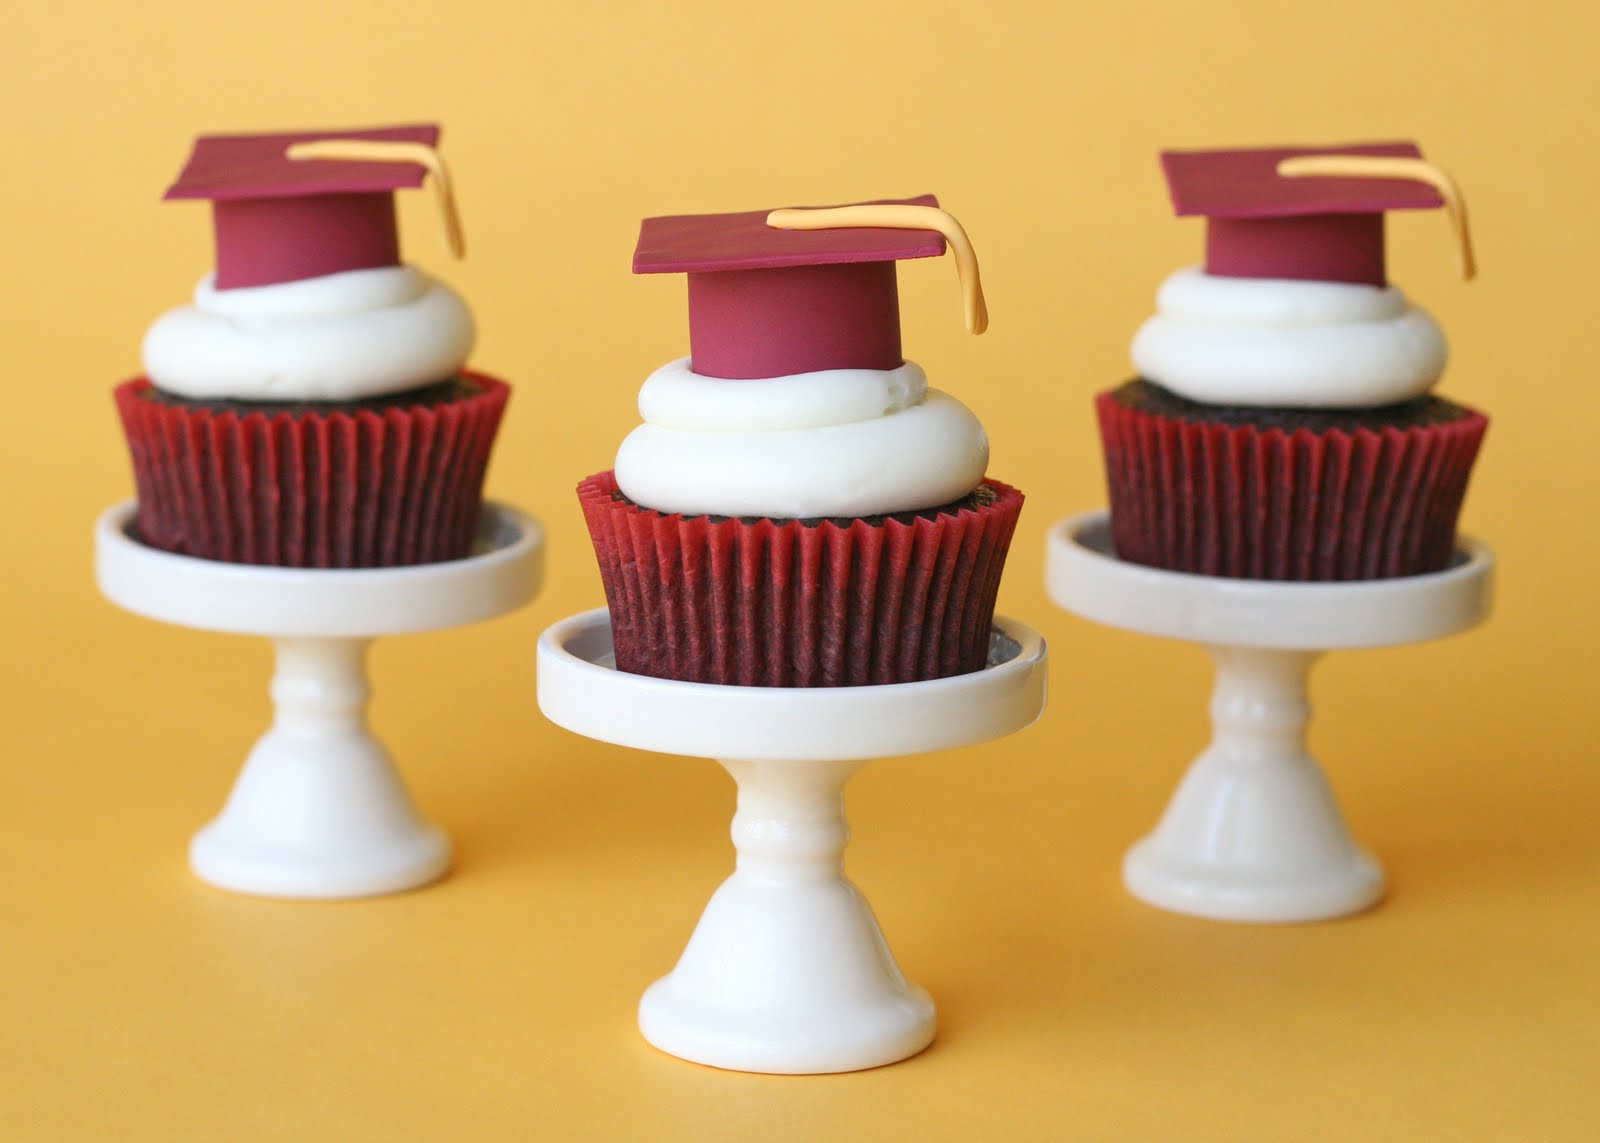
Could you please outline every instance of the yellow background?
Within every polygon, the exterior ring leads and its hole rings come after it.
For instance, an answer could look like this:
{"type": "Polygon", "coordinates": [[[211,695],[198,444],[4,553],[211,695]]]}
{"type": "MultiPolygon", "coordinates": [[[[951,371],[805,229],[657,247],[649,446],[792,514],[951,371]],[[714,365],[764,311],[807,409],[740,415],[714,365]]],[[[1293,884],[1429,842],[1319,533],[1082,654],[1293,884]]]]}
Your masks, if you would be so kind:
{"type": "Polygon", "coordinates": [[[1600,1129],[1600,863],[1597,852],[1596,392],[1596,22],[1587,5],[1528,2],[897,3],[256,3],[10,3],[0,19],[5,411],[0,419],[4,736],[0,765],[0,1136],[9,1139],[1592,1139],[1600,1129]],[[632,1026],[638,992],[669,966],[729,859],[730,782],[709,762],[631,753],[557,731],[534,708],[532,644],[547,623],[602,601],[571,487],[610,461],[644,375],[685,348],[683,283],[627,272],[639,217],[934,192],[965,222],[982,257],[995,324],[983,339],[964,336],[949,262],[903,269],[906,350],[991,427],[994,473],[1030,495],[1001,606],[1045,631],[1053,656],[1050,712],[1014,739],[937,756],[874,763],[851,786],[851,873],[871,897],[902,965],[940,1004],[940,1039],[919,1059],[862,1075],[800,1079],[722,1074],[655,1053],[632,1026]],[[1127,374],[1126,345],[1163,275],[1199,255],[1199,224],[1171,219],[1154,158],[1157,149],[1412,136],[1461,179],[1473,208],[1483,276],[1461,285],[1441,217],[1409,213],[1391,223],[1392,272],[1451,332],[1454,356],[1443,391],[1494,416],[1464,519],[1502,558],[1496,616],[1483,630],[1432,646],[1334,655],[1317,669],[1314,738],[1357,834],[1388,863],[1392,895],[1375,913],[1342,923],[1260,929],[1177,919],[1131,901],[1117,871],[1204,740],[1209,667],[1197,649],[1091,626],[1055,610],[1041,587],[1045,526],[1104,500],[1089,398],[1127,374]],[[186,840],[218,808],[267,712],[265,641],[173,629],[114,610],[92,587],[90,523],[132,488],[108,390],[137,369],[140,334],[210,265],[210,224],[201,206],[157,203],[197,132],[441,120],[465,211],[471,257],[448,265],[426,195],[403,196],[406,250],[472,299],[482,330],[475,363],[518,384],[489,485],[549,525],[549,585],[525,612],[470,629],[379,642],[374,717],[424,811],[456,838],[457,873],[437,888],[384,900],[328,906],[266,902],[211,891],[186,872],[186,840]]]}

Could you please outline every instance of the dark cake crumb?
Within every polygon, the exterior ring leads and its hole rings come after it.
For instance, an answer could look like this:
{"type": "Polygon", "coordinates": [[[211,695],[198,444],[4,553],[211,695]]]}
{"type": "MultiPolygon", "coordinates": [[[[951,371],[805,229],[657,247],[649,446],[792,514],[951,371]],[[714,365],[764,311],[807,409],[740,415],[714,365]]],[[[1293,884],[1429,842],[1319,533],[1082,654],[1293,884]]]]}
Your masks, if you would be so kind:
{"type": "Polygon", "coordinates": [[[1223,424],[1232,427],[1251,426],[1261,429],[1277,428],[1288,433],[1302,429],[1318,434],[1333,430],[1352,431],[1359,429],[1380,430],[1386,427],[1402,429],[1451,423],[1469,415],[1469,410],[1440,397],[1427,395],[1389,406],[1358,408],[1280,408],[1213,405],[1191,401],[1153,382],[1140,378],[1125,383],[1112,392],[1115,400],[1122,406],[1153,415],[1193,423],[1223,424]]]}
{"type": "Polygon", "coordinates": [[[428,407],[452,403],[475,396],[484,390],[466,378],[456,377],[415,389],[357,400],[343,401],[249,401],[234,399],[193,399],[165,391],[153,385],[139,394],[142,399],[162,404],[221,413],[231,412],[241,414],[260,413],[268,417],[286,413],[291,416],[338,411],[369,410],[379,412],[392,408],[428,407]]]}
{"type": "MultiPolygon", "coordinates": [[[[804,527],[816,527],[827,521],[841,527],[847,527],[858,519],[875,527],[891,521],[908,524],[919,518],[935,518],[991,505],[999,499],[999,494],[987,484],[982,485],[958,500],[925,509],[860,517],[824,517],[798,518],[798,522],[804,527]]],[[[775,523],[786,523],[797,518],[744,516],[737,518],[741,524],[749,525],[768,518],[775,523]]],[[[612,501],[640,507],[619,490],[611,492],[612,501]]],[[[728,516],[706,514],[704,518],[715,525],[729,520],[728,516]]]]}

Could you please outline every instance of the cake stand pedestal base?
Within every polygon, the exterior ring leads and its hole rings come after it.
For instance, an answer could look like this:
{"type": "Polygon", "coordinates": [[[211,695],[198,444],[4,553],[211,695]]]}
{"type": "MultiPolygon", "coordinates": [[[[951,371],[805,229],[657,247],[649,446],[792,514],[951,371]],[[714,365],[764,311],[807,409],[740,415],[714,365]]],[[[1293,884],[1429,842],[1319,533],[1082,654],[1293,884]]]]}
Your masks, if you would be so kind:
{"type": "Polygon", "coordinates": [[[935,1009],[926,992],[903,979],[867,901],[842,872],[842,853],[849,833],[842,810],[843,784],[860,763],[765,761],[722,761],[738,785],[738,806],[732,830],[738,855],[735,873],[714,893],[675,969],[645,992],[638,1012],[644,1038],[672,1055],[724,1067],[787,1073],[842,1071],[877,1066],[915,1054],[929,1043],[935,1031],[935,1009]]]}
{"type": "Polygon", "coordinates": [[[670,1054],[708,1065],[751,1072],[802,1074],[849,1071],[891,1063],[919,1052],[935,1035],[935,1009],[926,992],[904,980],[865,897],[843,874],[842,855],[850,833],[843,813],[843,785],[865,760],[985,742],[1028,726],[1043,710],[1046,652],[1041,636],[1017,623],[997,619],[988,668],[970,675],[899,685],[816,689],[719,686],[661,680],[614,670],[608,614],[601,608],[549,627],[538,644],[538,704],[550,720],[586,737],[642,749],[720,759],[739,787],[732,834],[737,856],[735,872],[713,895],[675,969],[648,989],[639,1006],[640,1029],[648,1041],[670,1054]]]}
{"type": "Polygon", "coordinates": [[[277,665],[271,689],[275,721],[250,754],[221,815],[193,838],[190,864],[200,878],[221,888],[263,896],[298,898],[349,898],[406,890],[438,878],[450,865],[449,839],[419,816],[387,751],[367,727],[366,651],[374,637],[459,626],[503,614],[532,600],[539,585],[542,531],[536,522],[507,506],[486,504],[474,553],[463,560],[395,568],[324,570],[240,565],[176,555],[145,547],[129,531],[137,510],[131,501],[103,513],[96,530],[97,579],[109,600],[142,616],[199,629],[266,636],[276,645],[277,665]]]}
{"type": "Polygon", "coordinates": [[[1057,524],[1049,536],[1047,583],[1054,602],[1081,616],[1119,628],[1199,643],[1209,650],[1217,667],[1212,707],[1213,740],[1188,771],[1155,831],[1131,849],[1124,862],[1124,883],[1141,900],[1173,911],[1219,920],[1262,922],[1311,921],[1360,912],[1382,897],[1385,879],[1379,864],[1353,841],[1322,769],[1305,748],[1311,710],[1307,694],[1309,669],[1324,651],[1420,642],[1454,634],[1480,623],[1489,611],[1493,558],[1486,546],[1464,538],[1453,566],[1436,574],[1326,584],[1234,579],[1169,572],[1121,561],[1112,551],[1108,515],[1100,511],[1057,524]]]}

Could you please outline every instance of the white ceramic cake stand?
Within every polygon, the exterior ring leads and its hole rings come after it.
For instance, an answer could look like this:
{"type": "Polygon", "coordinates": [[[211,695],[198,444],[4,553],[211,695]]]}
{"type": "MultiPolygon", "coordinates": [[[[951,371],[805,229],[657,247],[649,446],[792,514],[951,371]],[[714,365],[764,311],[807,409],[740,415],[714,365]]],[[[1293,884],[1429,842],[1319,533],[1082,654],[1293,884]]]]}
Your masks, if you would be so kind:
{"type": "Polygon", "coordinates": [[[1377,862],[1353,842],[1320,766],[1306,751],[1308,670],[1324,651],[1422,642],[1461,632],[1484,620],[1490,608],[1493,555],[1484,545],[1463,537],[1453,566],[1439,573],[1360,582],[1290,583],[1173,573],[1119,560],[1113,553],[1108,515],[1100,511],[1063,521],[1049,535],[1046,582],[1055,603],[1085,618],[1120,628],[1203,644],[1216,662],[1212,744],[1195,760],[1154,832],[1131,849],[1124,862],[1124,881],[1133,895],[1165,909],[1219,920],[1285,922],[1323,919],[1360,911],[1381,898],[1385,878],[1377,862]]]}
{"type": "Polygon", "coordinates": [[[935,1011],[927,992],[904,979],[864,896],[842,873],[842,856],[849,834],[843,810],[843,783],[867,759],[959,747],[1004,736],[1031,724],[1044,710],[1046,647],[1037,631],[997,618],[987,668],[971,674],[910,684],[830,688],[773,688],[682,683],[616,671],[608,612],[602,608],[556,623],[542,634],[537,651],[539,706],[553,722],[586,737],[639,749],[719,759],[739,786],[732,832],[737,868],[712,897],[675,969],[645,992],[638,1011],[641,1031],[650,1044],[685,1059],[732,1070],[792,1074],[851,1071],[891,1063],[919,1052],[934,1037],[935,1011]]]}
{"type": "Polygon", "coordinates": [[[196,834],[190,849],[191,866],[202,879],[221,888],[265,896],[344,899],[409,889],[439,877],[450,864],[450,842],[417,814],[387,751],[367,727],[366,651],[374,637],[462,626],[512,611],[535,597],[541,574],[542,530],[536,521],[505,505],[485,504],[474,554],[461,560],[394,568],[322,570],[241,565],[167,553],[148,547],[128,534],[137,506],[131,501],[104,512],[96,528],[96,571],[101,592],[114,603],[145,617],[198,629],[270,637],[277,648],[273,724],[252,750],[220,816],[196,834]]]}

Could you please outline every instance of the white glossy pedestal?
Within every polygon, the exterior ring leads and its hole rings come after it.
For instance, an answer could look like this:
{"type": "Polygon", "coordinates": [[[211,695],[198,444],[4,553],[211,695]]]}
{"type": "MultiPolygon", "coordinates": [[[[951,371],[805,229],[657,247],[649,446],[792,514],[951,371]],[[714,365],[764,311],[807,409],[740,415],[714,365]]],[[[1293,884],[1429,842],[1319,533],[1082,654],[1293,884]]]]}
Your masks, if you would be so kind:
{"type": "Polygon", "coordinates": [[[1124,882],[1135,896],[1165,909],[1219,920],[1285,922],[1323,919],[1360,911],[1380,899],[1384,876],[1377,862],[1353,842],[1322,770],[1306,751],[1307,679],[1311,666],[1324,651],[1423,642],[1466,630],[1485,619],[1490,607],[1493,556],[1484,545],[1463,537],[1455,564],[1442,572],[1411,577],[1339,583],[1291,583],[1190,575],[1130,564],[1113,555],[1107,513],[1097,512],[1063,521],[1049,535],[1046,584],[1055,603],[1083,617],[1119,628],[1203,644],[1216,662],[1217,680],[1211,707],[1214,739],[1188,771],[1155,831],[1131,850],[1124,861],[1124,882]]]}
{"type": "Polygon", "coordinates": [[[553,722],[586,737],[645,750],[719,759],[739,786],[732,832],[737,858],[735,873],[715,892],[675,969],[647,990],[638,1009],[641,1032],[657,1048],[686,1059],[732,1070],[793,1074],[851,1071],[891,1063],[919,1052],[933,1038],[936,1013],[927,992],[903,979],[865,897],[842,873],[842,854],[849,835],[841,795],[846,779],[867,759],[959,747],[1004,736],[1031,724],[1044,709],[1046,648],[1037,631],[997,618],[988,669],[968,675],[911,684],[813,689],[702,685],[649,678],[615,670],[608,613],[602,609],[575,616],[546,629],[538,644],[539,707],[553,722]]]}
{"type": "Polygon", "coordinates": [[[148,618],[205,630],[271,637],[278,661],[271,689],[275,710],[274,724],[252,750],[221,815],[196,835],[189,850],[193,870],[217,887],[259,895],[296,898],[348,898],[405,890],[434,880],[449,867],[449,839],[418,815],[385,748],[367,728],[366,650],[374,637],[461,626],[510,612],[534,598],[541,578],[542,530],[536,521],[505,505],[485,504],[474,554],[461,560],[396,568],[321,570],[240,565],[166,553],[143,545],[127,533],[137,507],[130,501],[104,512],[96,527],[96,572],[101,591],[113,603],[148,618]]]}

